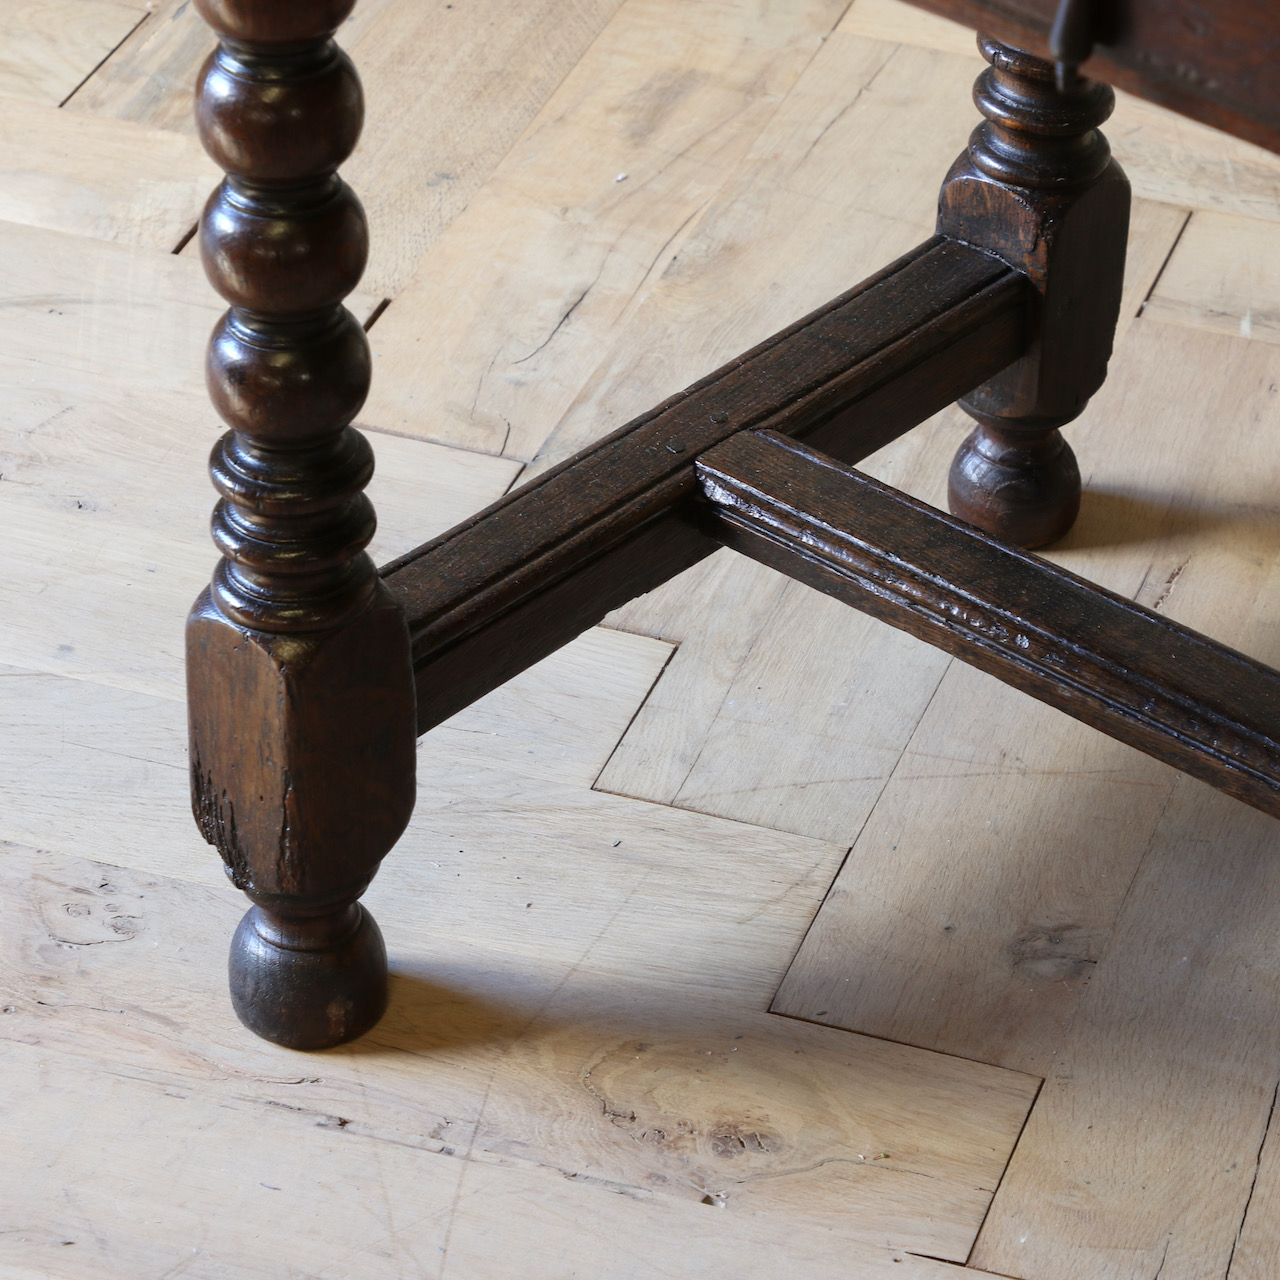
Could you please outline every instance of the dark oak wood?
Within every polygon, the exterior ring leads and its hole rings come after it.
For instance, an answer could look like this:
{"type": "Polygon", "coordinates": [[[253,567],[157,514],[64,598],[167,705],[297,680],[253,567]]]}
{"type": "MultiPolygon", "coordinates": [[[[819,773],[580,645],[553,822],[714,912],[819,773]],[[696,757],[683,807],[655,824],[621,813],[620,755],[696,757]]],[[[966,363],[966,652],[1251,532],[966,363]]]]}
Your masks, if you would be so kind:
{"type": "Polygon", "coordinates": [[[1280,673],[1018,548],[1010,546],[804,446],[768,431],[736,436],[699,459],[698,472],[709,536],[987,671],[1005,682],[1274,816],[1280,816],[1280,673]]]}
{"type": "Polygon", "coordinates": [[[202,141],[228,175],[206,205],[199,233],[208,277],[232,306],[216,328],[209,347],[208,382],[214,405],[231,430],[214,447],[210,472],[222,497],[213,516],[213,537],[222,558],[187,623],[193,809],[202,832],[221,854],[232,880],[253,902],[233,941],[229,974],[236,1013],[257,1034],[294,1048],[319,1048],[351,1039],[376,1022],[386,1002],[386,955],[376,925],[357,900],[409,819],[415,799],[413,681],[405,619],[364,551],[374,529],[374,513],[362,491],[373,470],[372,449],[349,425],[368,394],[370,356],[362,327],[341,304],[364,270],[368,234],[359,201],[336,173],[359,137],[363,107],[357,73],[329,37],[351,10],[350,0],[196,0],[221,42],[199,75],[197,115],[202,141]]]}
{"type": "Polygon", "coordinates": [[[1078,416],[1105,378],[1122,293],[1130,188],[1097,127],[1111,112],[1115,96],[1106,85],[1074,77],[1060,90],[1053,65],[983,38],[979,44],[991,65],[976,83],[974,97],[985,118],[945,180],[939,200],[939,232],[987,249],[1024,271],[1034,286],[1033,338],[1024,356],[960,401],[979,424],[957,453],[948,479],[950,510],[976,525],[1026,547],[1046,545],[1068,532],[1079,510],[1081,483],[1075,457],[1057,429],[1078,416]]]}
{"type": "MultiPolygon", "coordinates": [[[[1274,0],[1095,0],[1091,6],[1095,32],[1093,56],[1081,65],[1084,73],[1280,153],[1280,81],[1274,70],[1280,63],[1280,14],[1274,0]]],[[[1060,0],[909,0],[913,3],[1045,59],[1050,58],[1049,37],[1060,0]]]]}
{"type": "Polygon", "coordinates": [[[627,600],[651,589],[716,549],[690,518],[695,460],[702,452],[744,428],[767,425],[810,441],[851,462],[863,458],[1018,357],[1026,341],[1027,280],[986,253],[936,237],[867,281],[473,518],[382,570],[388,586],[404,607],[413,637],[420,733],[559,647],[627,600]]]}
{"type": "MultiPolygon", "coordinates": [[[[232,306],[212,336],[208,367],[211,399],[231,430],[213,450],[214,539],[223,556],[187,627],[193,802],[198,823],[252,903],[232,944],[231,991],[238,1014],[255,1033],[299,1049],[339,1044],[372,1026],[386,1003],[386,955],[376,926],[357,901],[413,810],[415,737],[564,644],[616,607],[727,544],[908,631],[1266,811],[1280,816],[1280,674],[853,472],[853,464],[957,398],[979,424],[952,466],[951,506],[971,522],[1028,546],[1048,542],[1069,528],[1079,499],[1079,471],[1058,429],[1077,415],[1104,379],[1120,297],[1130,194],[1098,128],[1112,108],[1111,90],[1076,73],[1092,44],[1161,85],[1181,76],[1182,91],[1233,121],[1230,93],[1195,76],[1231,57],[1253,75],[1257,59],[1237,46],[1252,34],[1274,63],[1276,20],[1246,0],[1209,12],[1203,0],[1130,0],[1112,7],[1071,0],[925,0],[952,16],[989,15],[996,35],[1031,36],[1028,53],[984,37],[989,67],[974,90],[984,121],[941,188],[937,236],[902,259],[590,448],[378,573],[365,553],[375,522],[363,489],[373,469],[370,446],[350,425],[367,395],[370,359],[362,329],[341,304],[363,271],[368,239],[359,201],[336,174],[358,139],[363,112],[359,78],[331,38],[352,0],[196,0],[221,42],[201,73],[196,114],[205,146],[227,174],[203,215],[200,247],[211,280],[232,306]],[[1205,18],[1211,50],[1190,55],[1175,16],[1205,18]],[[1058,68],[1042,60],[1056,10],[1058,68]]],[[[1249,88],[1258,129],[1280,128],[1268,62],[1268,86],[1249,88]]]]}

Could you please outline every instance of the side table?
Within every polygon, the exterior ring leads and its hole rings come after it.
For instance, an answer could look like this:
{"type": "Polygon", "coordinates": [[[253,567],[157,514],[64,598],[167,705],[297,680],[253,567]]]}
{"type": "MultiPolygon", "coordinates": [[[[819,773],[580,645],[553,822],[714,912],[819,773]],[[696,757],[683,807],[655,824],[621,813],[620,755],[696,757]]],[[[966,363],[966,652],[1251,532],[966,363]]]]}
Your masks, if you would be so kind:
{"type": "Polygon", "coordinates": [[[193,805],[199,827],[253,903],[231,943],[231,996],[241,1020],[258,1035],[295,1048],[326,1048],[364,1033],[386,1006],[386,953],[377,926],[358,900],[413,811],[416,737],[597,623],[606,613],[727,545],[876,616],[1265,811],[1280,816],[1280,673],[1029,554],[1069,529],[1080,504],[1080,472],[1060,429],[1080,414],[1105,377],[1122,285],[1130,190],[1099,129],[1114,103],[1111,89],[1082,68],[1280,151],[1280,18],[1261,0],[1207,7],[1198,0],[1137,0],[1111,7],[1074,0],[925,0],[927,7],[978,26],[987,67],[974,91],[983,120],[942,184],[936,234],[907,256],[457,527],[378,571],[365,553],[375,522],[363,489],[373,470],[371,446],[351,425],[368,391],[371,358],[362,328],[342,304],[363,272],[368,236],[360,201],[336,173],[357,142],[364,112],[358,75],[331,38],[355,0],[196,0],[221,42],[200,73],[197,112],[203,143],[227,176],[209,200],[199,229],[205,269],[230,307],[212,336],[207,370],[213,403],[230,429],[213,449],[214,539],[223,557],[187,623],[193,805]],[[947,516],[857,472],[858,461],[957,399],[977,424],[952,463],[947,516]]]}

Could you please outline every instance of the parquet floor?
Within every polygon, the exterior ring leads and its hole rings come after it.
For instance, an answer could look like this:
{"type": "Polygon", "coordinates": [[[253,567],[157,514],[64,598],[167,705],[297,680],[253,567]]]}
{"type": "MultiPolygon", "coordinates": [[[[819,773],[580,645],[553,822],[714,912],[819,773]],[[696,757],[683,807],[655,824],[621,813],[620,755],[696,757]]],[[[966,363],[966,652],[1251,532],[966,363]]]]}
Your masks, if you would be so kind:
{"type": "MultiPolygon", "coordinates": [[[[187,0],[15,0],[0,19],[0,823],[0,1276],[494,1280],[960,1279],[970,1273],[1044,1280],[1275,1280],[1280,1265],[1280,826],[807,589],[721,552],[424,738],[417,817],[368,894],[393,954],[393,1005],[378,1031],[348,1049],[303,1056],[257,1042],[237,1025],[224,996],[225,943],[243,907],[187,815],[181,620],[212,566],[204,458],[218,429],[202,392],[201,347],[218,310],[188,238],[214,173],[191,134],[189,86],[211,41],[187,0]]],[[[354,309],[372,321],[376,389],[362,417],[377,450],[378,560],[417,544],[855,282],[929,234],[936,186],[973,125],[968,86],[981,65],[969,34],[889,0],[452,0],[362,0],[341,37],[365,76],[370,123],[347,175],[369,206],[376,251],[354,309]]],[[[1070,433],[1087,480],[1083,517],[1055,559],[1275,665],[1280,658],[1280,159],[1126,98],[1107,131],[1138,195],[1122,330],[1109,382],[1070,433]]],[[[949,410],[872,459],[868,470],[936,504],[963,421],[949,410]]]]}

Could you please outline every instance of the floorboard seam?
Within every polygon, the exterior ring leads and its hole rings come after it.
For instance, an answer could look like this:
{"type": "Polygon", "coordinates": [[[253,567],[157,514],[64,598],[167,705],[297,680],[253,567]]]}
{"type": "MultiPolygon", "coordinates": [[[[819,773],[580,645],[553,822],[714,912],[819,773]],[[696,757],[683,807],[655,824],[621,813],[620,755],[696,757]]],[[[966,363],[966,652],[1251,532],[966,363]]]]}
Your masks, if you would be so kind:
{"type": "Polygon", "coordinates": [[[73,88],[58,104],[58,108],[63,108],[88,82],[141,28],[153,14],[149,11],[143,13],[139,19],[125,34],[73,88]]]}
{"type": "Polygon", "coordinates": [[[1255,1166],[1241,1216],[1240,1224],[1234,1237],[1224,1273],[1224,1280],[1229,1280],[1236,1252],[1243,1234],[1260,1173],[1263,1155],[1280,1095],[1280,1079],[1277,1084],[1273,1094],[1266,1122],[1263,1127],[1255,1158],[1255,1166]]]}

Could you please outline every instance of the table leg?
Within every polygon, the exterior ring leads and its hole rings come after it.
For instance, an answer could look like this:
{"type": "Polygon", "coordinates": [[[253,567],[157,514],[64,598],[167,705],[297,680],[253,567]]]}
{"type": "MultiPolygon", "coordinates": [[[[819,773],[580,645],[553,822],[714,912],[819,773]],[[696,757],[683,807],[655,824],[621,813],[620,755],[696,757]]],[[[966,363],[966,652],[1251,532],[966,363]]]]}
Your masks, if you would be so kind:
{"type": "Polygon", "coordinates": [[[349,425],[367,396],[371,360],[362,327],[341,303],[363,273],[368,233],[359,200],[335,172],[356,144],[364,114],[359,79],[330,36],[352,7],[352,0],[284,0],[251,6],[232,0],[196,0],[222,41],[201,72],[196,109],[202,141],[227,175],[206,206],[200,233],[204,267],[231,308],[216,327],[209,347],[208,378],[213,403],[231,428],[212,451],[211,472],[220,495],[212,532],[222,558],[188,622],[188,674],[194,811],[203,834],[220,851],[232,880],[254,902],[234,938],[230,969],[233,1003],[242,1021],[259,1035],[294,1048],[320,1048],[350,1039],[374,1025],[386,1004],[386,957],[377,925],[357,901],[413,811],[416,742],[414,685],[405,620],[365,552],[376,522],[363,489],[374,467],[370,444],[349,425]]]}
{"type": "Polygon", "coordinates": [[[952,512],[975,525],[1027,548],[1047,544],[1066,534],[1078,513],[1081,481],[1073,453],[1057,429],[1080,414],[1105,377],[1121,295],[1129,209],[1129,186],[1098,127],[1110,114],[1115,98],[1109,86],[1075,76],[1060,92],[1053,65],[984,37],[978,43],[991,65],[975,83],[975,101],[985,118],[946,178],[939,201],[939,232],[989,251],[1028,274],[1036,290],[1032,343],[1022,358],[959,402],[979,424],[957,452],[950,474],[949,497],[952,512]]]}

